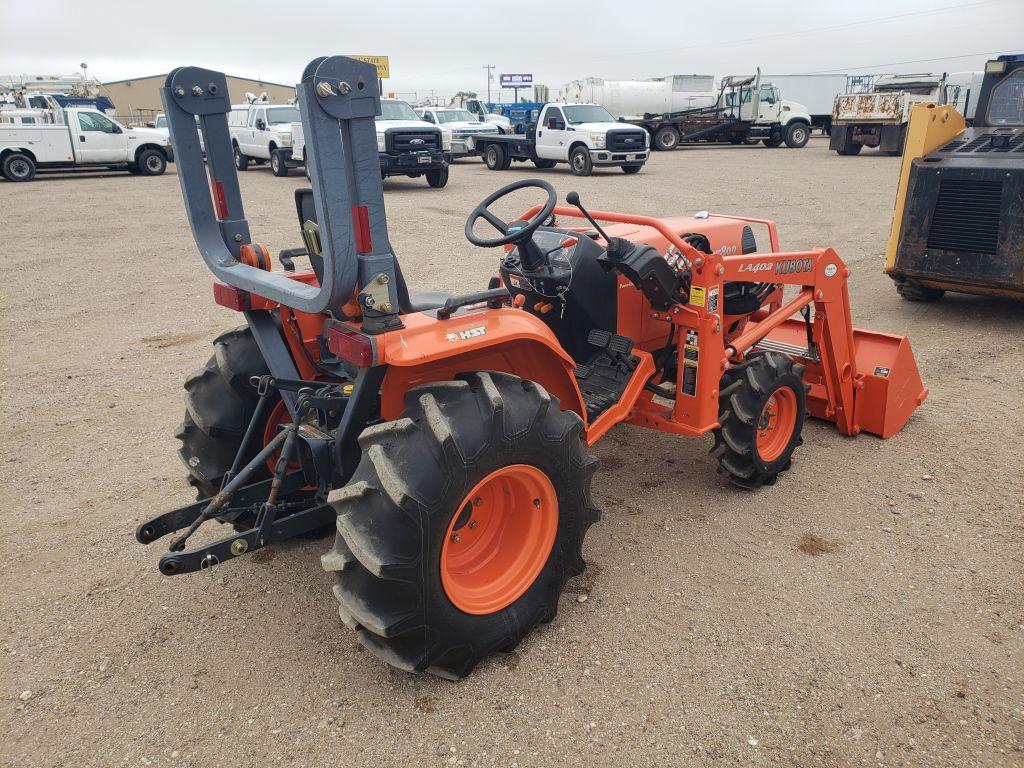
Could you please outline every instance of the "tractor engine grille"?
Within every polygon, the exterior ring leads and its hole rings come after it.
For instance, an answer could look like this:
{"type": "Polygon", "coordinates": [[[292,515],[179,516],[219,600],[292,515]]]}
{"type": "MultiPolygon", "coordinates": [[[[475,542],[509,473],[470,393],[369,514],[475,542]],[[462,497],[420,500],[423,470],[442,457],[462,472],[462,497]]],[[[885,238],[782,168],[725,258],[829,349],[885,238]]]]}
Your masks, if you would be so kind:
{"type": "Polygon", "coordinates": [[[983,133],[973,138],[964,138],[953,140],[938,150],[943,153],[1005,153],[1009,152],[1024,153],[1024,130],[1015,133],[1005,132],[996,133],[990,132],[983,133]]]}
{"type": "Polygon", "coordinates": [[[441,146],[440,133],[435,131],[397,131],[387,131],[386,142],[389,153],[396,154],[428,150],[439,150],[441,146]]]}
{"type": "Polygon", "coordinates": [[[927,242],[929,249],[995,254],[997,250],[1002,192],[1002,182],[949,178],[941,180],[927,242]]]}
{"type": "Polygon", "coordinates": [[[635,152],[644,150],[646,133],[643,131],[613,131],[608,133],[607,140],[607,149],[613,151],[618,151],[635,152]]]}

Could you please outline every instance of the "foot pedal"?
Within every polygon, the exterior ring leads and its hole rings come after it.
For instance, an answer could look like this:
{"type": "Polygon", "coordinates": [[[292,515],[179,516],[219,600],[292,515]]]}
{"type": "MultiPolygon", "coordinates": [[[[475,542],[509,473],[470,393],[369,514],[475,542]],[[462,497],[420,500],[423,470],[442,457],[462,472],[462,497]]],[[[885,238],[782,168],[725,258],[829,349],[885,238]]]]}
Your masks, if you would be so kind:
{"type": "Polygon", "coordinates": [[[593,366],[588,364],[579,364],[575,367],[574,374],[577,379],[585,379],[589,377],[593,371],[593,366]]]}
{"type": "Polygon", "coordinates": [[[598,329],[592,329],[588,335],[588,343],[595,347],[607,349],[614,354],[623,355],[628,355],[632,350],[634,343],[630,338],[614,334],[604,330],[598,329]]]}

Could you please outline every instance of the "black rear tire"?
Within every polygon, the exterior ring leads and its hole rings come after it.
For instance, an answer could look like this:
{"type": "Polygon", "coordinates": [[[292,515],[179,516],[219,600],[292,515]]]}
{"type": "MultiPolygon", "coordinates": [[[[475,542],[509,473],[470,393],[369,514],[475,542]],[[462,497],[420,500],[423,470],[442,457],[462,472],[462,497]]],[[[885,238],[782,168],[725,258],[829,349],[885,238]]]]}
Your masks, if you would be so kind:
{"type": "Polygon", "coordinates": [[[33,180],[36,172],[36,165],[31,157],[21,152],[15,152],[5,155],[0,170],[5,178],[12,182],[23,182],[33,180]]]}
{"type": "Polygon", "coordinates": [[[428,184],[432,188],[444,188],[448,182],[449,176],[449,168],[447,165],[441,168],[429,171],[425,174],[428,184]]]}
{"type": "Polygon", "coordinates": [[[484,160],[488,169],[495,171],[502,170],[506,170],[509,166],[505,163],[506,159],[506,154],[503,147],[494,144],[488,145],[484,153],[484,160]]]}
{"type": "Polygon", "coordinates": [[[459,380],[429,384],[409,391],[401,418],[367,428],[359,438],[363,457],[349,483],[329,496],[338,513],[336,544],[322,559],[324,569],[335,574],[334,591],[344,623],[356,630],[360,643],[382,660],[405,671],[426,671],[452,680],[466,676],[483,659],[497,651],[509,652],[539,623],[553,619],[565,581],[586,569],[581,550],[585,532],[601,516],[591,501],[590,484],[601,462],[589,455],[580,437],[583,423],[575,413],[560,411],[559,402],[540,386],[507,374],[482,372],[463,375],[459,380]],[[469,505],[461,507],[468,493],[483,479],[511,465],[527,465],[541,471],[553,485],[558,504],[555,540],[539,572],[509,605],[489,613],[467,613],[455,606],[442,581],[443,551],[451,526],[472,525],[469,505]]]}
{"type": "Polygon", "coordinates": [[[284,177],[288,176],[290,170],[280,149],[276,149],[272,151],[270,160],[271,168],[273,175],[279,177],[284,177]]]}
{"type": "MultiPolygon", "coordinates": [[[[178,452],[189,473],[187,480],[196,489],[198,499],[211,497],[219,491],[224,475],[229,471],[258,402],[258,394],[248,381],[252,377],[269,373],[266,363],[248,327],[244,326],[221,334],[214,341],[215,352],[205,366],[186,380],[186,410],[183,421],[175,435],[181,442],[178,452]]],[[[243,458],[247,462],[263,447],[257,438],[249,448],[249,455],[243,458]]],[[[269,477],[269,472],[261,469],[253,481],[269,477]]]]}
{"type": "Polygon", "coordinates": [[[536,168],[541,169],[550,169],[556,167],[558,161],[547,159],[539,159],[532,161],[536,168]]]}
{"type": "Polygon", "coordinates": [[[676,149],[680,143],[680,135],[676,128],[672,126],[661,126],[654,134],[652,144],[652,148],[662,151],[668,151],[676,149]]]}
{"type": "Polygon", "coordinates": [[[855,156],[860,153],[864,145],[857,143],[848,143],[842,148],[836,150],[838,155],[843,156],[855,156]]]}
{"type": "Polygon", "coordinates": [[[896,283],[896,289],[899,295],[905,300],[915,302],[934,302],[939,300],[945,295],[945,290],[926,286],[914,280],[907,279],[896,283]]]}
{"type": "Polygon", "coordinates": [[[728,475],[731,484],[748,489],[757,489],[764,485],[773,485],[781,472],[789,469],[793,451],[803,442],[801,434],[806,414],[806,393],[808,389],[802,378],[804,366],[793,362],[789,356],[776,352],[766,352],[752,356],[745,362],[728,369],[723,376],[719,393],[720,412],[719,419],[720,427],[714,431],[715,443],[710,453],[718,459],[718,473],[728,475]],[[768,426],[763,420],[772,401],[778,407],[777,399],[785,396],[793,410],[792,426],[784,445],[776,455],[762,457],[759,447],[758,432],[768,426]]]}

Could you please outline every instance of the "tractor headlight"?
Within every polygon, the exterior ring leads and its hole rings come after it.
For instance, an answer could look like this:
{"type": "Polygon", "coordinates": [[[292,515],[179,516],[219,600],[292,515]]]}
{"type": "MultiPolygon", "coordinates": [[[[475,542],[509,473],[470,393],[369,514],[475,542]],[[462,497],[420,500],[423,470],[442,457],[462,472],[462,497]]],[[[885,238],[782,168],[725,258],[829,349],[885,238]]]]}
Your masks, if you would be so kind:
{"type": "Polygon", "coordinates": [[[379,153],[382,153],[386,151],[385,135],[382,133],[377,133],[377,148],[379,153]]]}
{"type": "Polygon", "coordinates": [[[590,139],[593,144],[595,149],[604,149],[606,145],[606,135],[602,133],[590,133],[590,139]]]}

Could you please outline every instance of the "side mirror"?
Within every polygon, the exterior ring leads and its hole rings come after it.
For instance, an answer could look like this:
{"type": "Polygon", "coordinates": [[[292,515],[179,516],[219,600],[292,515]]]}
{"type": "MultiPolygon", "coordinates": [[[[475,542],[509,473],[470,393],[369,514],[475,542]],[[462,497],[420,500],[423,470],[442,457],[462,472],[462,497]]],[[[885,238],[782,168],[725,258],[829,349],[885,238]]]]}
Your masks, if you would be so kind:
{"type": "Polygon", "coordinates": [[[258,119],[255,124],[256,128],[259,130],[265,130],[266,128],[266,124],[264,120],[262,119],[258,119]]]}

